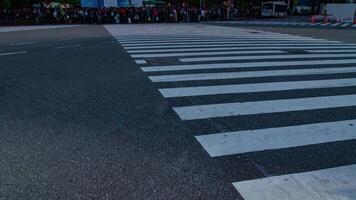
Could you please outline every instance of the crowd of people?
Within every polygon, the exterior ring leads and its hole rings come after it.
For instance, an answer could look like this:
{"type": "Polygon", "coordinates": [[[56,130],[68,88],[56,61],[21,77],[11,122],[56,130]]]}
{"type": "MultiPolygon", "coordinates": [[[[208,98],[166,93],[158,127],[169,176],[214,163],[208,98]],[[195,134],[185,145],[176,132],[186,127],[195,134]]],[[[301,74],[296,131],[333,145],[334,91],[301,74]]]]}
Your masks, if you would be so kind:
{"type": "Polygon", "coordinates": [[[180,5],[182,6],[168,4],[163,6],[154,6],[112,8],[92,8],[70,7],[62,7],[48,8],[43,6],[30,8],[4,9],[6,8],[0,9],[0,21],[9,22],[28,22],[42,24],[112,24],[137,23],[174,23],[185,22],[183,23],[217,20],[223,20],[236,19],[238,15],[237,9],[231,8],[226,8],[226,6],[218,6],[207,9],[203,9],[191,6],[180,5]]]}

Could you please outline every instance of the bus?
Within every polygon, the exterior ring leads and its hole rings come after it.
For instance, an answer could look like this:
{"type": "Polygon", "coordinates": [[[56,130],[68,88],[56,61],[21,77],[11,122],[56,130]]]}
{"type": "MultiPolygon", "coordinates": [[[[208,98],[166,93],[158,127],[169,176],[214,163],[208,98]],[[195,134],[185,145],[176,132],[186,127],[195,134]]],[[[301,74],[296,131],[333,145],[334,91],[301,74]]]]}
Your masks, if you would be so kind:
{"type": "Polygon", "coordinates": [[[287,15],[287,7],[288,7],[286,3],[282,2],[265,2],[263,3],[262,4],[262,9],[261,13],[262,17],[286,17],[287,15]]]}

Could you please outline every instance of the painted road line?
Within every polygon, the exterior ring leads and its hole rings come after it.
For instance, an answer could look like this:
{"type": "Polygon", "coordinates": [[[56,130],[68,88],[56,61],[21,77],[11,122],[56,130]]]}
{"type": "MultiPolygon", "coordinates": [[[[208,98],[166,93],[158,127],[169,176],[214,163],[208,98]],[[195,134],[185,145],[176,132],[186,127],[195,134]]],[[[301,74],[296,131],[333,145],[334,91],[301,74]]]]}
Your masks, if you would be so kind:
{"type": "Polygon", "coordinates": [[[260,51],[256,50],[257,51],[230,51],[210,52],[198,52],[192,53],[194,52],[186,53],[171,53],[161,54],[157,53],[153,54],[132,54],[131,57],[134,58],[143,58],[164,57],[171,57],[190,56],[204,56],[213,55],[211,56],[218,55],[235,55],[258,54],[284,54],[288,53],[286,51],[276,50],[264,50],[260,51]]]}
{"type": "Polygon", "coordinates": [[[207,64],[203,64],[181,65],[170,65],[166,66],[144,67],[140,68],[145,72],[151,72],[174,71],[189,70],[212,69],[222,69],[245,68],[249,68],[256,67],[260,68],[269,67],[295,66],[314,65],[322,65],[345,64],[356,64],[356,59],[344,59],[340,60],[317,60],[295,61],[283,61],[261,62],[257,62],[235,63],[227,63],[207,64]]]}
{"type": "MultiPolygon", "coordinates": [[[[210,44],[272,44],[276,43],[278,44],[285,43],[290,44],[303,42],[320,44],[331,43],[342,43],[338,41],[328,41],[322,42],[324,41],[306,40],[290,40],[292,41],[284,40],[275,40],[257,41],[253,40],[251,41],[216,41],[210,42],[212,41],[198,42],[189,42],[189,44],[193,45],[210,44]]],[[[149,43],[121,44],[124,47],[139,47],[150,46],[169,45],[182,45],[187,44],[187,42],[162,42],[158,43],[149,43]]]]}
{"type": "MultiPolygon", "coordinates": [[[[122,40],[138,40],[163,39],[187,39],[206,38],[225,38],[227,37],[218,36],[190,35],[185,36],[165,35],[152,35],[150,36],[138,37],[132,36],[134,37],[125,37],[119,36],[115,37],[115,39],[122,40]]],[[[262,36],[271,37],[275,37],[279,36],[288,37],[307,37],[305,36],[292,35],[290,34],[272,33],[258,32],[265,35],[252,34],[248,33],[244,32],[246,33],[242,33],[236,36],[227,36],[230,38],[235,38],[254,37],[264,37],[262,36]]]]}
{"type": "Polygon", "coordinates": [[[61,49],[74,48],[82,46],[80,45],[67,45],[69,46],[65,46],[55,47],[55,49],[61,49]]]}
{"type": "Polygon", "coordinates": [[[123,48],[127,50],[144,49],[164,49],[181,48],[208,47],[252,47],[257,47],[276,46],[274,47],[283,46],[355,46],[355,44],[351,44],[333,43],[296,43],[290,44],[292,43],[284,44],[277,43],[265,44],[254,44],[248,43],[250,44],[206,44],[194,45],[190,44],[186,45],[175,45],[163,46],[159,45],[151,46],[143,46],[125,47],[123,48]]]}
{"type": "Polygon", "coordinates": [[[352,78],[348,79],[338,79],[324,80],[302,81],[274,82],[270,83],[243,84],[223,85],[190,87],[168,88],[163,89],[159,89],[160,93],[166,98],[186,97],[193,96],[213,95],[226,94],[236,94],[258,92],[286,91],[289,90],[314,89],[327,88],[334,88],[341,87],[356,86],[356,78],[352,78]]]}
{"type": "MultiPolygon", "coordinates": [[[[248,35],[244,36],[238,36],[218,37],[207,37],[203,36],[195,37],[186,37],[180,38],[182,37],[175,38],[177,37],[161,38],[145,38],[141,39],[129,38],[124,39],[116,38],[116,40],[124,42],[132,43],[143,42],[167,41],[171,41],[190,40],[229,40],[256,39],[306,39],[313,39],[320,40],[319,38],[307,37],[302,36],[286,35],[262,35],[258,36],[252,35],[248,35]]],[[[321,39],[324,40],[326,39],[321,39]]]]}
{"type": "Polygon", "coordinates": [[[331,24],[332,23],[325,23],[321,25],[319,26],[327,26],[331,24]]]}
{"type": "Polygon", "coordinates": [[[182,120],[191,120],[233,116],[251,115],[273,113],[299,111],[333,108],[356,106],[356,95],[342,95],[340,96],[335,96],[317,97],[294,99],[275,100],[263,101],[252,102],[238,103],[227,103],[217,104],[203,105],[180,107],[175,107],[174,110],[182,120]]]}
{"type": "Polygon", "coordinates": [[[208,153],[212,157],[224,156],[238,154],[261,151],[278,149],[295,147],[323,143],[356,139],[356,120],[351,120],[349,121],[343,121],[323,123],[303,125],[283,127],[263,129],[252,130],[212,134],[196,136],[196,138],[203,147],[208,153]]]}
{"type": "Polygon", "coordinates": [[[298,47],[292,46],[282,46],[278,47],[223,47],[209,48],[211,47],[205,48],[193,48],[187,49],[188,48],[171,49],[160,49],[140,50],[129,50],[126,52],[134,54],[145,53],[160,53],[181,52],[194,52],[199,51],[197,52],[206,51],[219,51],[240,50],[271,50],[292,49],[302,49],[306,50],[323,49],[355,49],[356,51],[356,46],[319,46],[313,47],[307,46],[303,47],[299,46],[298,47]]]}
{"type": "Polygon", "coordinates": [[[342,49],[344,50],[338,50],[331,49],[327,50],[306,50],[307,52],[314,53],[356,53],[356,49],[352,50],[348,49],[349,50],[342,49]]]}
{"type": "Polygon", "coordinates": [[[144,60],[135,60],[136,64],[146,64],[148,63],[144,60]]]}
{"type": "Polygon", "coordinates": [[[164,41],[185,40],[189,40],[204,39],[208,39],[212,40],[217,39],[225,39],[223,40],[230,39],[295,39],[293,38],[300,39],[302,38],[307,39],[316,39],[312,37],[298,36],[286,34],[279,34],[275,33],[277,34],[271,34],[265,35],[267,34],[255,35],[248,34],[244,35],[236,36],[220,37],[207,37],[203,36],[191,37],[156,37],[136,38],[131,38],[133,37],[125,38],[115,38],[116,40],[124,42],[137,42],[156,41],[164,41]]]}
{"type": "Polygon", "coordinates": [[[0,56],[7,56],[12,55],[25,54],[29,52],[26,51],[21,51],[17,52],[12,52],[4,53],[0,53],[0,56]]]}
{"type": "Polygon", "coordinates": [[[187,42],[222,42],[224,41],[229,42],[248,41],[310,41],[308,40],[315,41],[328,41],[324,39],[316,39],[296,38],[242,38],[240,39],[199,39],[179,40],[161,40],[141,41],[123,41],[119,43],[124,44],[147,44],[166,43],[171,43],[182,42],[186,43],[187,42]]]}
{"type": "Polygon", "coordinates": [[[190,74],[170,75],[162,75],[150,76],[149,79],[153,82],[168,82],[189,81],[213,80],[237,79],[240,78],[249,78],[264,77],[287,76],[311,75],[329,74],[356,73],[356,67],[347,67],[343,68],[339,68],[321,68],[303,69],[281,70],[256,71],[242,72],[235,72],[213,73],[190,74]]]}
{"type": "Polygon", "coordinates": [[[356,199],[356,195],[355,191],[356,185],[356,165],[350,165],[333,168],[301,173],[270,177],[259,179],[232,183],[234,186],[241,195],[246,200],[302,200],[351,200],[356,199]]]}
{"type": "Polygon", "coordinates": [[[36,42],[21,42],[23,43],[18,43],[10,44],[10,46],[23,46],[28,45],[39,44],[36,42]]]}
{"type": "Polygon", "coordinates": [[[178,59],[182,62],[197,62],[214,61],[218,61],[235,60],[239,61],[240,60],[258,60],[279,59],[295,59],[316,58],[345,58],[356,57],[356,54],[301,54],[293,55],[268,55],[248,56],[232,56],[212,57],[204,57],[184,58],[183,58],[178,59]]]}
{"type": "Polygon", "coordinates": [[[356,28],[356,24],[355,24],[350,27],[356,28]]]}
{"type": "Polygon", "coordinates": [[[333,27],[341,25],[341,23],[335,23],[329,26],[333,27]]]}
{"type": "Polygon", "coordinates": [[[344,23],[346,24],[342,24],[341,27],[347,27],[351,25],[351,23],[344,23]]]}

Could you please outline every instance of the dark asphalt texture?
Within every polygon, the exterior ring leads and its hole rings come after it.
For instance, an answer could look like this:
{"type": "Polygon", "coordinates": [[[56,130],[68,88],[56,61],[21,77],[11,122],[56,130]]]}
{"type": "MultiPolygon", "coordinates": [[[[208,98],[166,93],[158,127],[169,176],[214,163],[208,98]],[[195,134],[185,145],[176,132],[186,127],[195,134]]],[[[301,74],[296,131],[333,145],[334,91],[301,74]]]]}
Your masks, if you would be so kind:
{"type": "MultiPolygon", "coordinates": [[[[220,131],[243,130],[284,125],[294,125],[356,118],[356,108],[329,109],[304,112],[283,113],[182,122],[171,108],[171,106],[205,104],[209,103],[288,98],[296,98],[306,96],[323,96],[345,94],[356,94],[356,87],[347,87],[327,90],[323,89],[250,94],[240,97],[236,95],[224,95],[223,99],[217,95],[206,98],[204,102],[194,97],[166,100],[157,91],[160,85],[168,87],[187,86],[193,84],[188,82],[172,84],[153,84],[125,51],[103,27],[94,25],[80,27],[7,33],[0,33],[0,53],[16,51],[28,51],[27,54],[0,57],[0,199],[87,199],[152,200],[165,199],[218,200],[241,199],[231,183],[236,181],[253,179],[267,176],[308,171],[351,164],[356,164],[356,140],[244,154],[211,158],[192,136],[220,131]],[[18,43],[36,40],[37,44],[12,47],[10,44],[18,43]],[[57,49],[59,46],[82,45],[79,47],[57,49]]],[[[267,30],[293,34],[346,41],[356,41],[352,35],[343,35],[343,30],[321,34],[314,30],[267,28],[253,27],[260,30],[267,30]]],[[[289,77],[288,80],[300,79],[313,80],[316,76],[289,77]]],[[[336,77],[356,77],[356,74],[340,74],[336,77]]],[[[322,75],[326,78],[336,78],[329,75],[322,75]]],[[[268,78],[263,78],[260,82],[266,82],[268,78]]],[[[280,80],[271,77],[270,81],[280,80]]]]}
{"type": "MultiPolygon", "coordinates": [[[[8,52],[20,50],[28,50],[29,54],[1,57],[0,80],[0,184],[0,199],[220,199],[235,199],[237,195],[224,172],[224,163],[213,162],[191,135],[190,131],[182,125],[178,118],[139,68],[118,44],[112,43],[113,39],[102,26],[85,26],[87,27],[20,32],[1,34],[1,52],[8,52]],[[39,41],[37,45],[12,48],[9,44],[29,41],[39,41]],[[69,45],[81,44],[79,48],[53,49],[64,44],[59,39],[74,39],[65,43],[69,45]]],[[[244,162],[238,170],[253,174],[253,168],[249,162],[244,162]]]]}

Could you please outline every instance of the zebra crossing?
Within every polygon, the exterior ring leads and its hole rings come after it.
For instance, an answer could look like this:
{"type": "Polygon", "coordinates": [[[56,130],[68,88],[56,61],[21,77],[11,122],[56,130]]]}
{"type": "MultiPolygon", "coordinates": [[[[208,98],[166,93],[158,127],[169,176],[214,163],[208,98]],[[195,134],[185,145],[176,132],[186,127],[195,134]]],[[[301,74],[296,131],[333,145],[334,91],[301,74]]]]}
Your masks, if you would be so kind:
{"type": "Polygon", "coordinates": [[[334,22],[320,23],[305,22],[287,21],[275,21],[261,20],[245,21],[241,20],[243,21],[236,21],[218,22],[215,23],[223,23],[245,25],[264,25],[287,26],[292,26],[311,27],[322,27],[327,28],[325,27],[336,28],[349,28],[353,29],[356,28],[356,24],[350,23],[345,22],[345,23],[334,22]]]}
{"type": "MultiPolygon", "coordinates": [[[[168,101],[193,98],[202,100],[214,96],[214,102],[197,104],[191,99],[187,105],[172,105],[172,109],[184,123],[221,119],[228,121],[232,118],[258,117],[264,115],[273,115],[283,122],[278,116],[282,114],[288,114],[332,110],[338,114],[344,109],[356,109],[356,44],[348,44],[340,42],[285,34],[270,33],[262,36],[251,34],[227,37],[190,35],[184,36],[151,35],[139,36],[123,36],[111,31],[121,45],[140,66],[142,70],[157,87],[159,91],[168,101]],[[305,95],[284,98],[258,99],[260,93],[283,93],[292,92],[305,95]],[[255,100],[230,101],[226,95],[234,95],[237,99],[248,94],[256,94],[255,100]],[[332,91],[334,89],[346,89],[346,93],[340,94],[317,92],[321,90],[332,91]],[[160,64],[161,59],[168,59],[160,64]]],[[[237,125],[225,128],[230,131],[207,133],[196,129],[196,139],[212,159],[251,153],[292,148],[302,148],[306,146],[347,141],[356,139],[356,117],[352,115],[348,117],[339,117],[313,122],[291,124],[268,127],[257,127],[247,130],[240,130],[237,125]]],[[[356,177],[356,165],[350,165],[321,169],[300,173],[270,176],[254,179],[232,182],[233,185],[245,200],[272,199],[276,200],[297,199],[329,200],[334,199],[355,199],[356,177]]]]}

